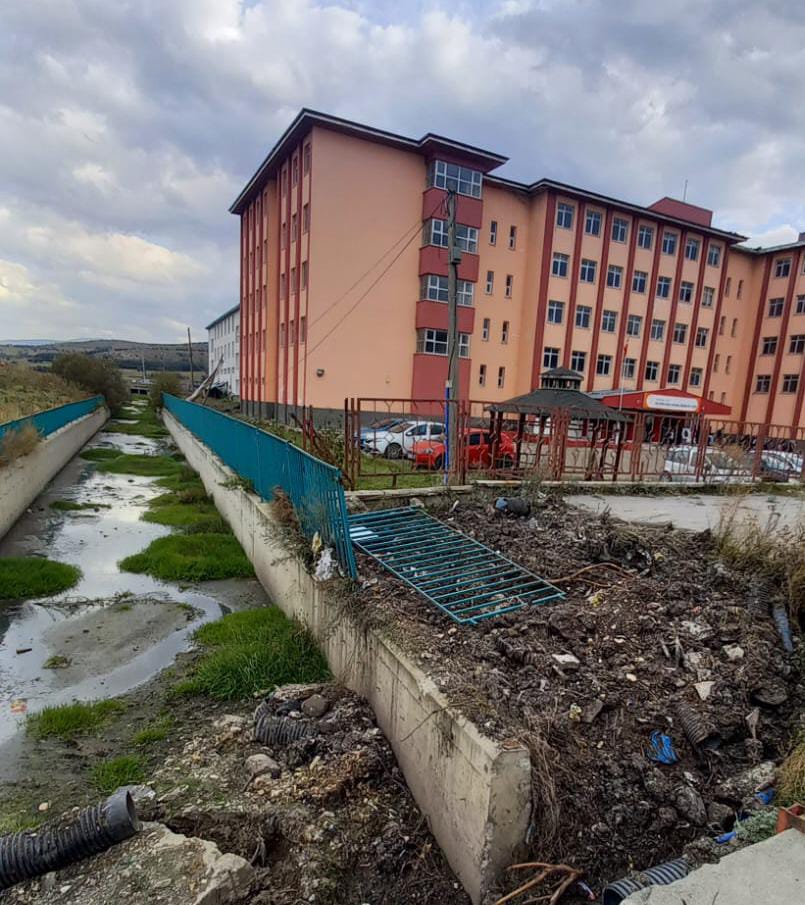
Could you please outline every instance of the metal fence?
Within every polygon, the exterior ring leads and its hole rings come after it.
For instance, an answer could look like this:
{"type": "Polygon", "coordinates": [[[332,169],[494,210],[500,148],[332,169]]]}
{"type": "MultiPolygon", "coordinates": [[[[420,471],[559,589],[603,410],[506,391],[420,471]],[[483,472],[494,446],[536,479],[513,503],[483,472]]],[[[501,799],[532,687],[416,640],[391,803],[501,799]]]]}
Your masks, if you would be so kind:
{"type": "Polygon", "coordinates": [[[262,499],[271,500],[277,487],[285,492],[293,504],[305,535],[311,539],[317,531],[325,544],[333,547],[344,572],[352,578],[357,574],[349,527],[344,490],[339,469],[323,462],[287,441],[231,416],[164,394],[163,405],[177,420],[206,445],[241,478],[250,482],[262,499]]]}
{"type": "Polygon", "coordinates": [[[46,437],[76,420],[94,411],[105,403],[104,397],[99,395],[81,401],[67,404],[15,420],[0,424],[0,441],[9,433],[20,430],[27,425],[32,425],[42,437],[46,437]]]}

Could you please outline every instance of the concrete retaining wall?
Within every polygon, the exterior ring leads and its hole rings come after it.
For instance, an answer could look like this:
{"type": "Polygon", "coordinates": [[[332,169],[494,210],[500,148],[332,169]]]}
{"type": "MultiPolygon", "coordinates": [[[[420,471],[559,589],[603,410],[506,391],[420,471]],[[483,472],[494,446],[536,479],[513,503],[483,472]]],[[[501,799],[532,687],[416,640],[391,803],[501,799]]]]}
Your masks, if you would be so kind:
{"type": "Polygon", "coordinates": [[[33,451],[0,470],[0,539],[4,536],[16,521],[26,510],[46,486],[108,419],[108,409],[104,406],[74,421],[40,441],[33,451]]]}
{"type": "Polygon", "coordinates": [[[504,747],[482,736],[474,725],[452,709],[430,678],[389,640],[376,631],[362,628],[286,549],[270,506],[242,489],[222,486],[233,473],[166,411],[164,421],[191,466],[198,471],[221,514],[226,518],[251,560],[262,585],[278,606],[310,627],[318,639],[336,678],[369,700],[379,724],[391,744],[407,782],[438,843],[473,902],[482,902],[523,845],[531,810],[530,754],[518,744],[504,747]]]}

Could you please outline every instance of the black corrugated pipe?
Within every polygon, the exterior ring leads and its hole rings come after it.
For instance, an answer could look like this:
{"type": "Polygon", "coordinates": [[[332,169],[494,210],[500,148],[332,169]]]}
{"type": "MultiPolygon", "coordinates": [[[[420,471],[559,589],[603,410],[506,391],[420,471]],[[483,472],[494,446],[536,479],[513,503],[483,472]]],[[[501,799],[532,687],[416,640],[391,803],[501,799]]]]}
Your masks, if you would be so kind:
{"type": "Polygon", "coordinates": [[[271,748],[285,747],[297,741],[313,737],[317,734],[312,726],[297,720],[264,714],[258,717],[255,733],[255,739],[271,748]]]}
{"type": "Polygon", "coordinates": [[[793,652],[794,648],[790,624],[786,610],[783,605],[775,605],[772,611],[773,617],[776,624],[785,649],[788,653],[793,652]]]}
{"type": "Polygon", "coordinates": [[[603,905],[618,905],[631,895],[641,889],[652,886],[667,885],[683,878],[690,872],[690,864],[686,859],[680,858],[651,868],[621,879],[610,884],[604,889],[602,901],[603,905]]]}
{"type": "Polygon", "coordinates": [[[73,823],[65,827],[45,826],[35,830],[27,830],[0,837],[0,889],[5,889],[25,880],[57,870],[101,852],[139,832],[141,827],[131,795],[127,791],[119,790],[104,801],[81,811],[73,823]]]}

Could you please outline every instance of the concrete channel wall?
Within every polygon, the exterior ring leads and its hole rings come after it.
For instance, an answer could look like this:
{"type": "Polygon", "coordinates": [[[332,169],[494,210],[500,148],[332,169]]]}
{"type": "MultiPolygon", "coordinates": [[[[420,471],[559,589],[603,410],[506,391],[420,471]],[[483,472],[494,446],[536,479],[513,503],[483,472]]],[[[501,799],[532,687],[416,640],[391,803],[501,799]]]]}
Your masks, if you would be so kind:
{"type": "Polygon", "coordinates": [[[239,487],[224,486],[234,473],[166,411],[163,420],[190,465],[197,470],[221,514],[226,518],[254,566],[259,580],[275,603],[287,614],[308,625],[319,641],[336,678],[368,700],[386,737],[390,742],[410,788],[446,858],[475,904],[486,900],[505,868],[520,855],[531,814],[531,773],[529,752],[517,743],[501,745],[481,735],[476,726],[455,711],[430,678],[411,659],[379,632],[363,627],[324,586],[315,582],[300,561],[288,551],[270,506],[239,487]]]}
{"type": "Polygon", "coordinates": [[[103,425],[109,417],[108,408],[102,406],[91,413],[73,421],[41,440],[33,451],[0,469],[0,539],[4,536],[47,485],[103,425]]]}

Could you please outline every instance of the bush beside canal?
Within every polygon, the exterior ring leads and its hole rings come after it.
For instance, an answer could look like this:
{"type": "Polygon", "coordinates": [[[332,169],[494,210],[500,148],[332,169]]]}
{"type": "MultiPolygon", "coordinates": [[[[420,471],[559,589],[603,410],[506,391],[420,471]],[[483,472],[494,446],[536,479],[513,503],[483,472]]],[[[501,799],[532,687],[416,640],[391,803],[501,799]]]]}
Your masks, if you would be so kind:
{"type": "Polygon", "coordinates": [[[72,587],[78,582],[81,576],[81,571],[77,566],[37,557],[8,557],[0,559],[0,600],[15,600],[55,595],[72,587]]]}

